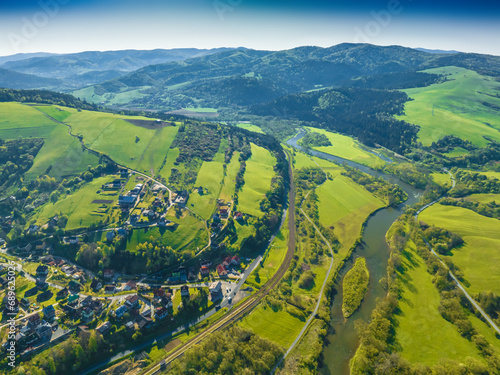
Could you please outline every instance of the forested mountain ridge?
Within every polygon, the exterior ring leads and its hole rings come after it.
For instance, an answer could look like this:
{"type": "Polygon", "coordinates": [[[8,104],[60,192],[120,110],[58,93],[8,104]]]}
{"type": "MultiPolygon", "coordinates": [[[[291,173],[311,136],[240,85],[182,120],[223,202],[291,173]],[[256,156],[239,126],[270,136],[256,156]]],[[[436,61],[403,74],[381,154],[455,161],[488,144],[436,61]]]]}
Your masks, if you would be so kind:
{"type": "MultiPolygon", "coordinates": [[[[1,67],[8,70],[36,76],[32,78],[35,82],[41,77],[46,78],[65,79],[57,84],[43,86],[46,88],[50,87],[60,90],[67,90],[116,78],[124,74],[141,68],[148,65],[180,60],[223,51],[228,48],[206,49],[184,48],[180,49],[130,50],[106,51],[88,51],[79,53],[34,57],[20,60],[4,62],[1,67]]],[[[22,86],[14,87],[0,79],[0,86],[15,88],[35,88],[27,76],[22,86]]]]}
{"type": "Polygon", "coordinates": [[[368,44],[351,44],[345,43],[327,48],[307,46],[281,51],[256,51],[242,48],[187,60],[147,66],[131,73],[73,93],[77,96],[96,101],[106,101],[106,97],[133,91],[141,93],[120,102],[120,106],[162,109],[177,109],[187,106],[219,107],[246,106],[265,102],[282,96],[325,87],[353,87],[396,89],[428,85],[438,79],[436,75],[416,72],[425,69],[450,65],[462,66],[486,74],[496,76],[500,71],[500,57],[462,53],[450,54],[429,53],[398,46],[381,47],[368,44]]]}
{"type": "Polygon", "coordinates": [[[253,114],[263,116],[276,116],[287,119],[295,119],[311,123],[311,125],[358,137],[360,141],[369,146],[380,144],[395,151],[404,153],[410,145],[415,144],[418,127],[403,121],[395,120],[392,115],[402,114],[404,107],[404,103],[410,99],[404,92],[394,91],[353,88],[344,88],[334,90],[324,90],[290,95],[273,100],[264,104],[252,106],[251,110],[253,114]]]}

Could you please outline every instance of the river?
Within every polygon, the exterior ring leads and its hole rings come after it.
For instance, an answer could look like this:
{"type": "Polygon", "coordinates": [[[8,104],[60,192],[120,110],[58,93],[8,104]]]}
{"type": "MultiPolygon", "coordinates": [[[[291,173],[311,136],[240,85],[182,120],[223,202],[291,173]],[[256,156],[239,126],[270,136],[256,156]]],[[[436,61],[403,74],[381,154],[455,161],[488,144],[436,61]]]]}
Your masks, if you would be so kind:
{"type": "MultiPolygon", "coordinates": [[[[360,164],[318,151],[309,151],[310,154],[339,163],[345,163],[375,177],[380,177],[389,182],[400,186],[408,195],[407,201],[394,208],[390,207],[380,210],[368,220],[362,236],[362,243],[355,250],[351,258],[345,265],[335,283],[335,287],[338,292],[333,299],[331,309],[331,321],[323,349],[320,372],[323,375],[342,375],[349,374],[349,362],[359,345],[359,341],[354,326],[354,322],[359,319],[369,321],[370,315],[376,304],[376,300],[385,296],[386,292],[380,285],[379,281],[385,274],[390,252],[384,236],[394,221],[402,214],[405,207],[418,202],[423,191],[414,188],[393,176],[372,169],[360,164]],[[343,278],[354,262],[356,258],[361,256],[365,257],[370,274],[370,279],[367,293],[360,307],[349,319],[345,320],[342,314],[342,282],[343,278]]],[[[305,133],[301,132],[286,142],[287,144],[299,149],[300,147],[296,142],[303,137],[305,133]]]]}

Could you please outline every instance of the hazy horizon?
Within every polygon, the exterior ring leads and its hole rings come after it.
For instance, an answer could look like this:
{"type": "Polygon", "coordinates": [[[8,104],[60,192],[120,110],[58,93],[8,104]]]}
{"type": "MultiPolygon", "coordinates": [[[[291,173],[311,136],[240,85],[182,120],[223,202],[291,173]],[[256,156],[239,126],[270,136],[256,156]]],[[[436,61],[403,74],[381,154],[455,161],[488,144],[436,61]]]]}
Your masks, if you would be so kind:
{"type": "Polygon", "coordinates": [[[39,0],[29,0],[22,2],[9,2],[0,4],[1,37],[0,42],[0,56],[22,53],[46,52],[55,53],[70,53],[132,49],[145,50],[155,49],[241,47],[265,50],[282,50],[307,45],[326,47],[343,43],[368,43],[378,45],[398,45],[413,48],[452,50],[500,55],[500,45],[495,41],[500,32],[500,4],[492,4],[486,1],[443,1],[439,2],[403,0],[374,1],[362,0],[352,4],[346,0],[336,1],[315,0],[307,2],[276,0],[272,4],[259,0],[148,0],[140,2],[136,0],[39,0]]]}

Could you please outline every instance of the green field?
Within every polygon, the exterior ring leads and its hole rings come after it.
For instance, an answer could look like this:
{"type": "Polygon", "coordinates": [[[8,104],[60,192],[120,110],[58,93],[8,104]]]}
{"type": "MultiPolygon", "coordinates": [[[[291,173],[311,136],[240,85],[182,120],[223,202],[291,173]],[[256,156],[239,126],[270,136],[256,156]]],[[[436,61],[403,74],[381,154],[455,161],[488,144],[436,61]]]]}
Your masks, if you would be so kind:
{"type": "Polygon", "coordinates": [[[92,86],[73,91],[72,94],[76,97],[87,101],[93,103],[101,103],[103,102],[108,105],[114,105],[125,104],[135,99],[139,99],[145,96],[140,92],[151,87],[149,86],[145,86],[132,90],[125,88],[125,91],[117,93],[111,93],[97,94],[95,91],[95,87],[92,86]]]}
{"type": "Polygon", "coordinates": [[[413,100],[405,103],[405,114],[396,118],[421,126],[417,136],[424,146],[428,146],[433,142],[437,141],[446,135],[453,135],[469,141],[478,146],[484,146],[489,142],[483,137],[484,135],[500,142],[500,119],[494,107],[500,107],[500,98],[496,97],[500,84],[492,77],[483,76],[473,71],[456,67],[445,67],[426,70],[425,72],[437,74],[447,74],[448,81],[424,87],[403,90],[413,100]],[[485,102],[491,104],[494,108],[483,105],[485,102]]]}
{"type": "Polygon", "coordinates": [[[216,108],[204,107],[185,107],[187,108],[183,108],[183,110],[199,113],[217,113],[217,109],[216,108]]]}
{"type": "Polygon", "coordinates": [[[319,151],[353,161],[374,168],[379,168],[384,166],[385,162],[377,156],[370,152],[366,151],[362,145],[357,141],[350,137],[336,133],[331,132],[321,129],[307,127],[306,129],[309,131],[325,135],[329,140],[333,146],[319,147],[314,147],[314,149],[319,151]]]}
{"type": "Polygon", "coordinates": [[[500,172],[488,171],[486,172],[479,172],[482,174],[486,176],[491,179],[493,179],[495,178],[500,180],[500,172]]]}
{"type": "Polygon", "coordinates": [[[264,215],[260,208],[260,201],[270,189],[272,179],[275,175],[274,168],[277,159],[266,149],[258,146],[252,143],[251,148],[252,156],[246,162],[246,170],[244,176],[245,183],[238,195],[238,210],[251,215],[258,217],[264,215]]]}
{"type": "Polygon", "coordinates": [[[296,150],[292,149],[293,159],[293,164],[295,169],[299,169],[309,167],[320,167],[327,172],[332,171],[337,171],[341,168],[336,164],[327,160],[312,156],[296,150]]]}
{"type": "Polygon", "coordinates": [[[500,295],[500,271],[498,267],[500,260],[500,220],[486,217],[465,208],[436,204],[424,210],[420,215],[419,219],[430,225],[444,228],[460,236],[465,241],[464,245],[452,251],[453,255],[444,257],[451,261],[463,272],[468,290],[473,294],[489,291],[500,295]]]}
{"type": "Polygon", "coordinates": [[[178,224],[178,225],[172,228],[169,227],[164,229],[156,227],[141,229],[134,229],[132,234],[129,239],[127,245],[127,250],[134,252],[139,244],[149,240],[159,241],[165,245],[171,247],[175,250],[181,250],[188,248],[195,251],[199,248],[200,250],[208,244],[208,234],[205,224],[191,214],[187,214],[182,218],[178,219],[174,216],[168,216],[168,219],[178,224]]]}
{"type": "MultiPolygon", "coordinates": [[[[26,175],[27,180],[46,174],[53,177],[61,177],[76,174],[85,171],[88,165],[97,165],[99,161],[97,157],[87,152],[83,151],[79,141],[68,134],[68,128],[51,120],[34,107],[17,103],[0,103],[0,138],[4,139],[29,138],[44,138],[44,144],[35,158],[33,165],[26,175]]],[[[43,107],[45,111],[55,112],[56,110],[49,107],[43,107]]],[[[67,114],[58,112],[57,116],[64,116],[67,114]]]]}
{"type": "Polygon", "coordinates": [[[71,125],[74,134],[82,135],[86,146],[93,150],[105,153],[118,163],[148,174],[156,174],[165,158],[178,130],[178,126],[168,126],[151,129],[134,125],[124,120],[127,119],[146,120],[150,121],[150,118],[125,116],[107,113],[82,111],[71,115],[65,119],[65,123],[71,125]]]}
{"type": "Polygon", "coordinates": [[[319,200],[319,219],[321,224],[326,227],[334,226],[334,232],[344,249],[349,249],[360,235],[362,224],[367,217],[374,211],[386,205],[361,186],[355,183],[347,177],[340,175],[341,167],[334,171],[329,171],[334,180],[329,180],[316,189],[319,200]]]}
{"type": "Polygon", "coordinates": [[[234,152],[230,162],[226,167],[226,174],[224,178],[224,183],[221,190],[220,195],[220,199],[222,199],[226,202],[230,202],[233,198],[235,193],[235,179],[240,167],[239,157],[240,153],[236,151],[234,152]]]}
{"type": "Polygon", "coordinates": [[[58,106],[52,105],[42,105],[33,107],[53,118],[57,120],[62,122],[68,117],[72,114],[77,112],[77,110],[76,109],[58,106]]]}
{"type": "Polygon", "coordinates": [[[59,214],[61,212],[68,216],[68,222],[65,229],[68,230],[79,228],[87,227],[100,221],[104,221],[109,217],[112,222],[119,218],[119,211],[112,209],[118,198],[118,191],[104,191],[97,193],[103,184],[113,181],[115,176],[99,177],[86,184],[74,193],[61,198],[55,203],[48,202],[35,211],[34,218],[39,225],[43,225],[52,217],[59,214]],[[113,200],[112,204],[92,203],[96,199],[105,200],[113,200]]]}
{"type": "Polygon", "coordinates": [[[290,314],[284,309],[275,312],[270,307],[265,306],[261,303],[258,307],[243,319],[239,324],[242,327],[252,330],[254,333],[266,338],[286,348],[290,346],[290,345],[297,336],[304,325],[304,321],[290,314]]]}
{"type": "Polygon", "coordinates": [[[468,154],[469,152],[469,151],[463,148],[459,147],[455,147],[453,150],[444,154],[445,155],[449,157],[457,157],[468,154]]]}
{"type": "Polygon", "coordinates": [[[444,187],[451,187],[452,185],[452,181],[450,175],[447,173],[431,173],[431,176],[434,182],[444,187]]]}
{"type": "Polygon", "coordinates": [[[219,151],[210,162],[204,161],[198,173],[194,187],[203,187],[203,193],[201,196],[196,189],[190,196],[188,203],[196,213],[200,215],[204,220],[208,220],[215,211],[216,203],[220,193],[224,177],[224,171],[223,167],[224,163],[224,154],[227,147],[227,140],[222,140],[219,151]]]}
{"type": "Polygon", "coordinates": [[[402,292],[399,302],[400,312],[395,316],[396,322],[396,345],[400,347],[401,355],[411,362],[416,362],[431,366],[437,363],[442,359],[451,359],[463,362],[467,356],[481,359],[477,349],[473,343],[460,336],[456,327],[450,322],[444,319],[439,312],[440,298],[439,292],[432,282],[432,276],[427,272],[425,263],[416,253],[414,244],[410,241],[406,249],[401,256],[403,273],[397,273],[402,286],[402,292]]]}
{"type": "Polygon", "coordinates": [[[248,123],[237,123],[236,126],[240,128],[248,130],[254,132],[264,134],[264,133],[260,127],[256,125],[248,123]]]}
{"type": "Polygon", "coordinates": [[[467,197],[464,199],[476,202],[483,203],[495,202],[500,203],[500,194],[473,194],[467,197]]]}

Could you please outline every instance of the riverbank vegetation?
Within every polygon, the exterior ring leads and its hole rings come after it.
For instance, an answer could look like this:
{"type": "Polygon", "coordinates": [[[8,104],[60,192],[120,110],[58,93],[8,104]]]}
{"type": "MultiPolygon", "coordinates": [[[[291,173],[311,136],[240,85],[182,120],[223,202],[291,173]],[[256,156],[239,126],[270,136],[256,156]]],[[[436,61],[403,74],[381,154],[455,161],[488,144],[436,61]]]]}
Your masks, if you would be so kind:
{"type": "Polygon", "coordinates": [[[343,281],[343,296],[342,311],[345,318],[349,318],[359,307],[366,293],[369,281],[369,272],[367,267],[365,258],[359,256],[351,269],[346,274],[343,281]]]}
{"type": "MultiPolygon", "coordinates": [[[[369,323],[357,322],[357,328],[361,342],[356,354],[350,364],[352,375],[385,373],[396,368],[399,374],[446,374],[464,371],[470,374],[493,374],[500,370],[500,358],[494,347],[499,344],[495,341],[488,341],[482,333],[490,331],[486,325],[474,316],[475,311],[462,296],[445,268],[428,249],[423,240],[422,230],[415,224],[411,215],[407,214],[399,221],[394,223],[387,235],[392,249],[386,276],[383,281],[388,293],[384,299],[378,302],[369,323]],[[434,335],[436,339],[428,339],[434,335]]],[[[495,336],[487,334],[489,339],[495,336]]]]}

